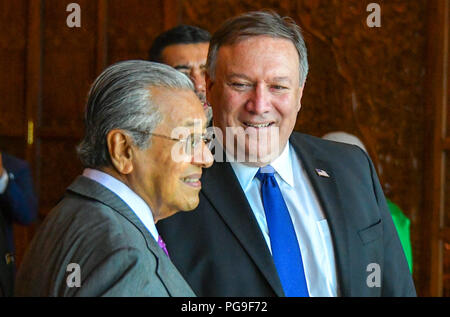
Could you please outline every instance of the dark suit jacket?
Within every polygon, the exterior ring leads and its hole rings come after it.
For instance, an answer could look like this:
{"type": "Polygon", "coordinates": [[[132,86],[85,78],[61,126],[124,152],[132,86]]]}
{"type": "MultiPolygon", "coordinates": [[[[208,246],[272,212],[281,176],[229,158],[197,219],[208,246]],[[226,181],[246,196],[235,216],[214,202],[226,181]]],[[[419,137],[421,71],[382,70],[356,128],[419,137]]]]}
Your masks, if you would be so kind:
{"type": "Polygon", "coordinates": [[[34,189],[32,178],[31,171],[27,162],[4,153],[2,153],[2,160],[4,168],[9,173],[9,178],[8,185],[5,192],[0,195],[0,209],[5,219],[6,223],[7,238],[9,244],[9,248],[14,249],[12,225],[15,222],[24,225],[28,225],[36,219],[37,213],[37,198],[34,189]]]}
{"type": "MultiPolygon", "coordinates": [[[[387,207],[383,193],[373,166],[367,155],[356,146],[328,141],[294,132],[290,141],[301,161],[318,196],[330,227],[336,260],[340,296],[415,296],[415,290],[403,251],[387,207]],[[374,281],[370,263],[379,263],[381,286],[368,287],[367,280],[374,281]],[[330,174],[329,178],[319,176],[314,169],[321,169],[330,174]]],[[[158,230],[164,237],[173,261],[188,281],[198,296],[280,296],[284,295],[272,258],[259,227],[230,164],[217,162],[203,173],[199,207],[194,212],[182,213],[158,223],[158,230]]]]}
{"type": "Polygon", "coordinates": [[[119,197],[102,185],[81,175],[72,184],[68,189],[65,196],[46,218],[27,251],[17,275],[15,295],[20,296],[194,296],[192,290],[148,231],[131,209],[119,197]],[[71,263],[79,264],[81,287],[69,287],[66,281],[76,282],[75,270],[67,266],[71,263]]]}
{"type": "Polygon", "coordinates": [[[37,199],[34,191],[31,172],[27,162],[16,158],[5,153],[2,153],[2,162],[4,169],[8,172],[9,176],[8,184],[4,193],[0,195],[0,296],[12,296],[13,290],[14,272],[15,268],[14,263],[14,258],[13,223],[15,222],[26,226],[35,220],[37,212],[37,199]]]}
{"type": "Polygon", "coordinates": [[[6,237],[5,224],[6,223],[3,216],[0,211],[0,297],[13,295],[14,275],[14,263],[11,257],[12,252],[8,246],[6,237]]]}

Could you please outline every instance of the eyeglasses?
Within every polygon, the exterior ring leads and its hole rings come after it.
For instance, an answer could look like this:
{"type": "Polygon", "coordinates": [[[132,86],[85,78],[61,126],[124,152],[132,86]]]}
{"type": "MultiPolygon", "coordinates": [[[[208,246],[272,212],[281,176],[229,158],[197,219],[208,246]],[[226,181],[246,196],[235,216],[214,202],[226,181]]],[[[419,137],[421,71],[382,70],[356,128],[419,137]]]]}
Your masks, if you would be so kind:
{"type": "Polygon", "coordinates": [[[152,133],[149,133],[149,134],[157,137],[161,137],[170,140],[185,143],[185,152],[189,154],[193,154],[195,150],[202,142],[207,146],[210,151],[212,149],[213,139],[213,135],[211,134],[192,134],[185,138],[184,139],[174,138],[164,135],[152,133]]]}

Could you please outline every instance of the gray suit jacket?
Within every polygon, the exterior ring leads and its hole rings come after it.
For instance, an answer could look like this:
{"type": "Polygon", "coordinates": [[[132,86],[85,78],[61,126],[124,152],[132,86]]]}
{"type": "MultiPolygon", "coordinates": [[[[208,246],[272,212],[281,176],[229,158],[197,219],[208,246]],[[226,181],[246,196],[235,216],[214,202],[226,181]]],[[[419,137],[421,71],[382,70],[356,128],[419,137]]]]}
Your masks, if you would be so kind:
{"type": "MultiPolygon", "coordinates": [[[[335,254],[340,296],[416,296],[415,288],[405,257],[374,168],[368,156],[359,147],[329,141],[298,133],[293,133],[290,142],[303,165],[323,208],[330,228],[335,254]],[[331,177],[321,177],[315,169],[325,170],[331,177]],[[367,283],[375,280],[378,272],[380,284],[367,283]],[[378,265],[378,271],[372,268],[373,264],[378,265]]],[[[215,162],[213,166],[205,171],[202,177],[202,187],[199,206],[191,213],[181,213],[159,222],[157,226],[167,244],[169,252],[173,253],[172,260],[198,296],[284,296],[283,290],[271,255],[252,211],[229,162],[215,162]]]]}
{"type": "Polygon", "coordinates": [[[17,276],[15,292],[15,296],[195,296],[191,289],[145,227],[131,209],[115,194],[100,184],[80,175],[68,189],[65,196],[49,214],[35,236],[27,251],[17,276]],[[72,284],[77,281],[76,269],[67,266],[71,263],[79,264],[81,287],[72,284]]]}

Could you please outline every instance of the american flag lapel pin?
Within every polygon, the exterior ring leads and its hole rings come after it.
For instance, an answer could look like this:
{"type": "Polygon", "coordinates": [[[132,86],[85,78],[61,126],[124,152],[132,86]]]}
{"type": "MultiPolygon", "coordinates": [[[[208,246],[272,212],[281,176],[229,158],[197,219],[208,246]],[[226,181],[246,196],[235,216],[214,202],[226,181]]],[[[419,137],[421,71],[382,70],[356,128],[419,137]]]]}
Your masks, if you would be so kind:
{"type": "Polygon", "coordinates": [[[321,169],[317,169],[317,167],[315,170],[318,176],[329,178],[330,178],[330,175],[325,171],[321,169]]]}

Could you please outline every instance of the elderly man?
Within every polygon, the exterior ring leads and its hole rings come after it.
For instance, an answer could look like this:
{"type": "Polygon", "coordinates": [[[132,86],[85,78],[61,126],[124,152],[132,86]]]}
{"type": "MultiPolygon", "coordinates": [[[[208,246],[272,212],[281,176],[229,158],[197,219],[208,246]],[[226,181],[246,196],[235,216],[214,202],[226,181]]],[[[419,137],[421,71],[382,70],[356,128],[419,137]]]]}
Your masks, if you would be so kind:
{"type": "Polygon", "coordinates": [[[204,175],[199,207],[194,213],[179,214],[159,224],[159,232],[164,232],[169,251],[175,255],[171,258],[199,296],[415,296],[415,288],[380,185],[371,161],[365,153],[355,146],[327,141],[292,131],[299,111],[308,68],[306,47],[298,26],[291,20],[270,12],[252,12],[231,19],[224,23],[212,37],[208,55],[207,98],[213,108],[213,124],[219,129],[227,161],[219,163],[217,154],[223,152],[216,148],[216,162],[204,175]]]}
{"type": "Polygon", "coordinates": [[[154,41],[149,52],[149,60],[166,64],[173,67],[183,73],[191,79],[194,84],[195,90],[198,96],[202,102],[209,120],[211,116],[211,107],[208,107],[205,94],[206,90],[205,78],[206,68],[206,63],[209,44],[211,36],[208,31],[195,26],[187,25],[179,25],[159,35],[154,41]]]}
{"type": "Polygon", "coordinates": [[[154,224],[180,210],[193,210],[198,204],[198,196],[201,186],[202,169],[211,166],[213,157],[206,146],[207,141],[204,136],[206,120],[202,106],[194,91],[190,80],[172,68],[165,65],[143,61],[126,61],[109,66],[97,79],[91,89],[87,103],[85,136],[78,149],[79,156],[86,169],[68,188],[65,196],[49,214],[31,243],[17,277],[16,295],[21,296],[194,296],[193,292],[171,262],[164,244],[154,224]]]}

